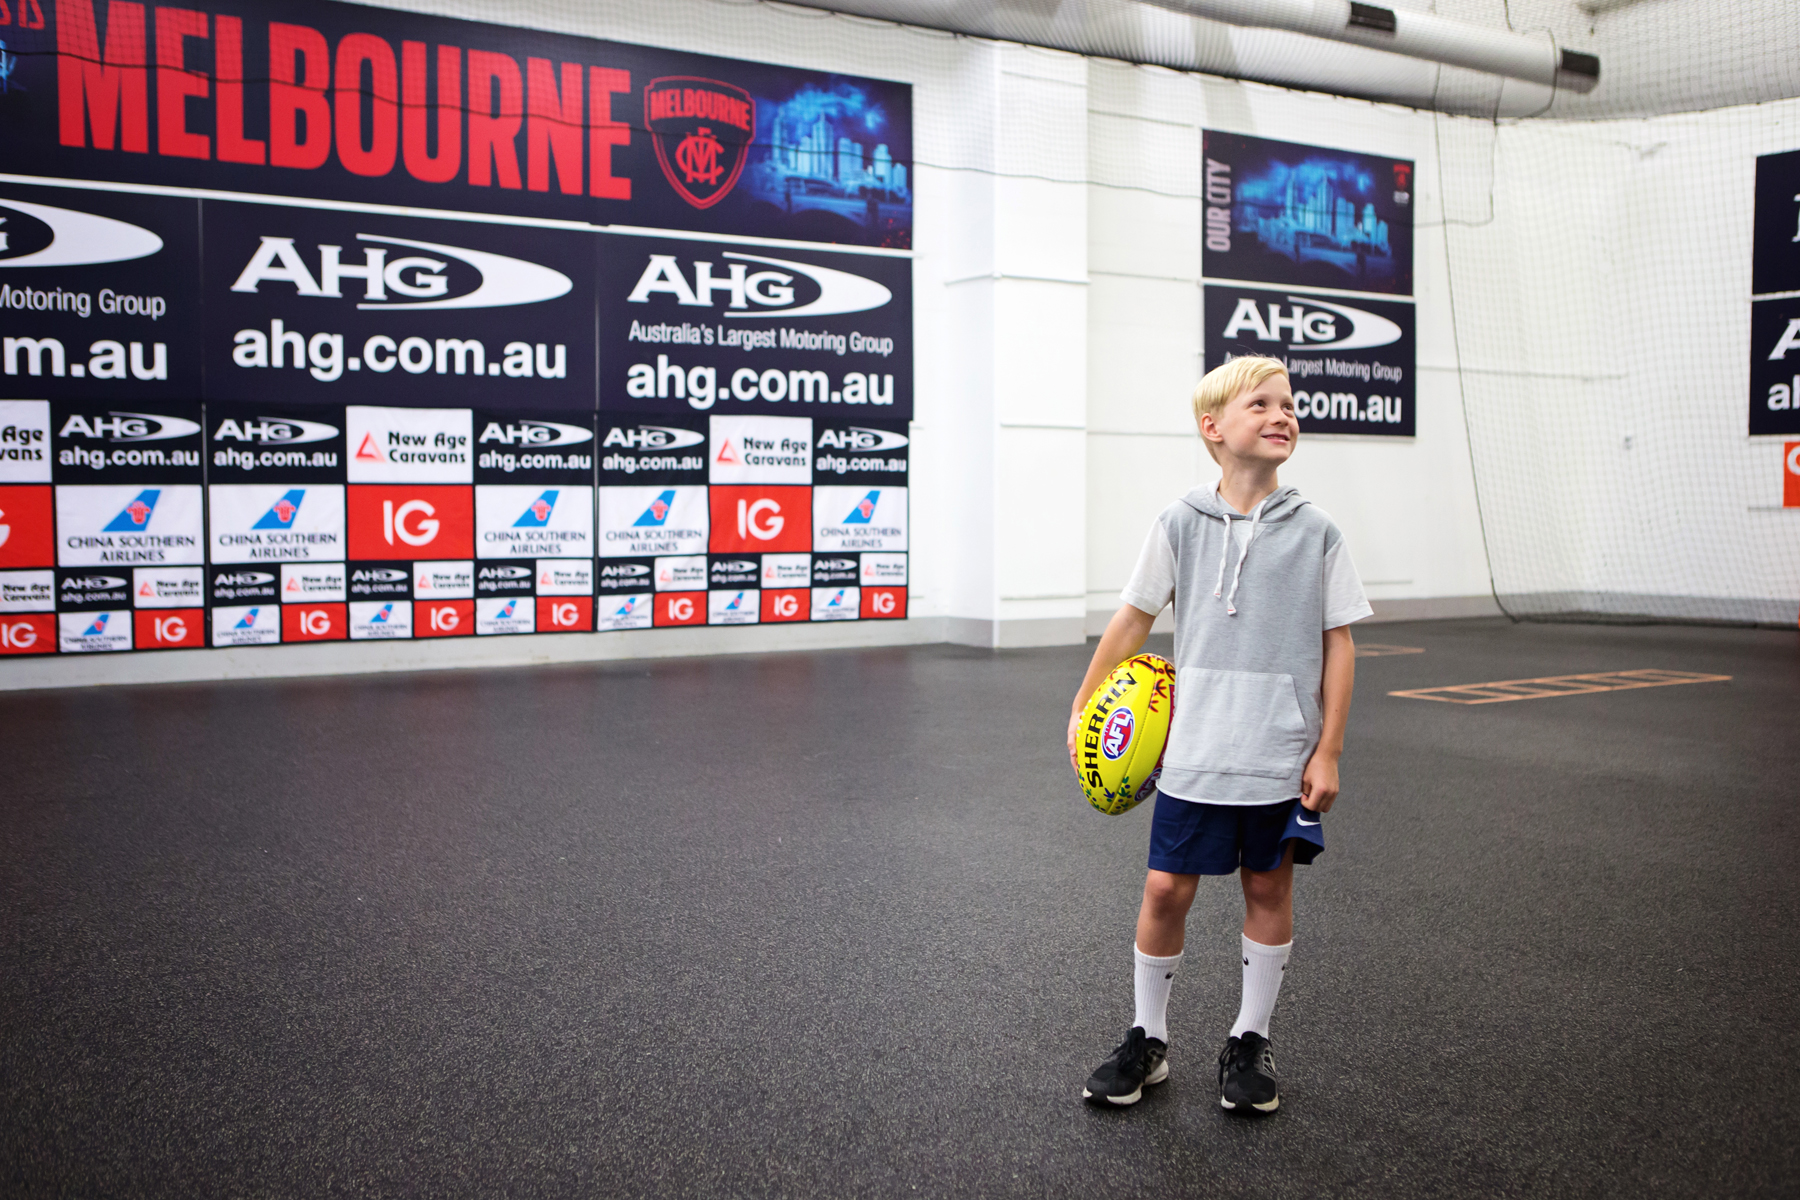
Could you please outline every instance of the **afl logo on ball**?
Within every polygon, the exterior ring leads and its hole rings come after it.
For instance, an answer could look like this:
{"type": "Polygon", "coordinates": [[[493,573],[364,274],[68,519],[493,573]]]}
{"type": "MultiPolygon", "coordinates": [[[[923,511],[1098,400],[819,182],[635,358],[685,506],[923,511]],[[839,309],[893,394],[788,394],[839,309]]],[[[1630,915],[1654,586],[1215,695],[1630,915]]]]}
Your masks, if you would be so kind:
{"type": "Polygon", "coordinates": [[[1131,709],[1121,707],[1113,712],[1104,725],[1101,737],[1101,750],[1109,760],[1117,760],[1130,745],[1135,727],[1135,719],[1131,709]]]}
{"type": "Polygon", "coordinates": [[[691,206],[702,209],[718,204],[730,192],[742,172],[756,128],[755,100],[744,88],[711,79],[677,76],[650,80],[645,91],[645,118],[660,166],[672,187],[691,206]]]}

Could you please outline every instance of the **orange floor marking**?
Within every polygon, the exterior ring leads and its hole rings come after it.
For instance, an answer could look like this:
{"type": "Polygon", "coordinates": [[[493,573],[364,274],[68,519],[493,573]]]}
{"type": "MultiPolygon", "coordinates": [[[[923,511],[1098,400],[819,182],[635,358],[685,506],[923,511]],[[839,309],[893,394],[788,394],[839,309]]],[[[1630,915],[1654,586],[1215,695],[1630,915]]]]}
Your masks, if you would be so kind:
{"type": "Polygon", "coordinates": [[[1416,654],[1425,652],[1423,648],[1377,643],[1358,643],[1355,648],[1355,658],[1416,654]]]}
{"type": "Polygon", "coordinates": [[[1653,669],[1545,677],[1388,692],[1392,696],[1469,705],[1694,683],[1729,681],[1732,676],[1653,669]]]}

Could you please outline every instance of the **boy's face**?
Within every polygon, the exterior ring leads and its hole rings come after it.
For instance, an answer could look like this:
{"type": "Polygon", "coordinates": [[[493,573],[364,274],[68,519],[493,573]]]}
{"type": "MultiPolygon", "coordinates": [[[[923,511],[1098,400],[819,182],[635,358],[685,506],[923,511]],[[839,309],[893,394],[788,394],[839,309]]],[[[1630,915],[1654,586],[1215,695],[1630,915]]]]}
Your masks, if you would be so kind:
{"type": "Polygon", "coordinates": [[[1230,400],[1216,419],[1208,415],[1202,419],[1202,433],[1222,456],[1228,455],[1241,461],[1279,465],[1291,457],[1298,435],[1298,424],[1288,376],[1278,373],[1230,400]]]}

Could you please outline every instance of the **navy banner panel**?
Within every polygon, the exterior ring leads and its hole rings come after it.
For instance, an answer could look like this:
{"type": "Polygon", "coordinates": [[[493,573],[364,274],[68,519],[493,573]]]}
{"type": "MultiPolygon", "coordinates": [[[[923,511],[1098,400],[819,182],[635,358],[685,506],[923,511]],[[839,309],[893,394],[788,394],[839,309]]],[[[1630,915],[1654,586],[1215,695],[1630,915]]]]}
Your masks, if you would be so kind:
{"type": "Polygon", "coordinates": [[[1410,161],[1208,130],[1203,132],[1205,208],[1203,272],[1206,277],[1271,283],[1276,285],[1330,288],[1408,296],[1412,294],[1412,205],[1414,164],[1410,161]]]}
{"type": "Polygon", "coordinates": [[[123,402],[170,398],[196,399],[200,396],[199,202],[189,199],[9,184],[0,184],[0,325],[6,333],[0,360],[6,394],[48,397],[102,397],[123,402]]]}
{"type": "Polygon", "coordinates": [[[436,405],[454,403],[592,411],[594,392],[592,233],[209,200],[204,210],[206,396],[237,400],[266,398],[283,403],[393,403],[399,394],[436,405]]]}
{"type": "Polygon", "coordinates": [[[1751,324],[1749,430],[1750,435],[1800,435],[1800,150],[1760,156],[1757,161],[1755,199],[1751,324]]]}
{"type": "Polygon", "coordinates": [[[1259,355],[1280,359],[1286,364],[1302,432],[1412,436],[1415,432],[1415,311],[1412,302],[1380,301],[1288,291],[1268,291],[1209,283],[1204,288],[1205,354],[1209,367],[1240,356],[1259,355]]]}
{"type": "Polygon", "coordinates": [[[0,657],[906,617],[909,578],[908,424],[913,404],[911,91],[903,84],[320,0],[159,7],[121,0],[0,2],[0,115],[9,181],[0,183],[0,657]]]}
{"type": "Polygon", "coordinates": [[[1,34],[18,63],[0,103],[11,161],[43,176],[111,180],[579,221],[905,248],[912,244],[911,113],[908,85],[321,0],[265,0],[168,8],[111,0],[33,0],[13,5],[1,34]]]}
{"type": "Polygon", "coordinates": [[[1412,246],[1413,162],[1205,130],[1203,134],[1203,346],[1208,370],[1240,356],[1271,356],[1286,364],[1301,432],[1408,437],[1416,434],[1416,341],[1412,246]]]}
{"type": "Polygon", "coordinates": [[[908,259],[643,237],[608,236],[599,243],[600,410],[604,411],[758,413],[907,420],[912,416],[911,265],[908,259]]]}

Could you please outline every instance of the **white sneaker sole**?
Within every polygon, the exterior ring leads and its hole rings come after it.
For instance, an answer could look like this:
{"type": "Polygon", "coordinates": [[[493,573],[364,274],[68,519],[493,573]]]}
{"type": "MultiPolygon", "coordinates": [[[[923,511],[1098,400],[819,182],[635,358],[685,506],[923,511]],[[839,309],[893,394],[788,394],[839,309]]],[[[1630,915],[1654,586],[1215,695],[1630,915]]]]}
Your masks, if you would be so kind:
{"type": "Polygon", "coordinates": [[[1221,1107],[1226,1110],[1236,1111],[1241,1107],[1246,1107],[1258,1112],[1266,1113],[1276,1111],[1279,1106],[1280,1100],[1279,1096],[1267,1103],[1241,1106],[1232,1103],[1221,1096],[1221,1107]]]}
{"type": "MultiPolygon", "coordinates": [[[[1159,1084],[1168,1078],[1168,1065],[1166,1059],[1144,1080],[1143,1085],[1129,1095],[1117,1097],[1103,1097],[1107,1102],[1116,1106],[1130,1106],[1141,1100],[1144,1086],[1159,1084]]],[[[1084,1087],[1082,1094],[1084,1099],[1095,1099],[1090,1090],[1084,1087]]]]}

